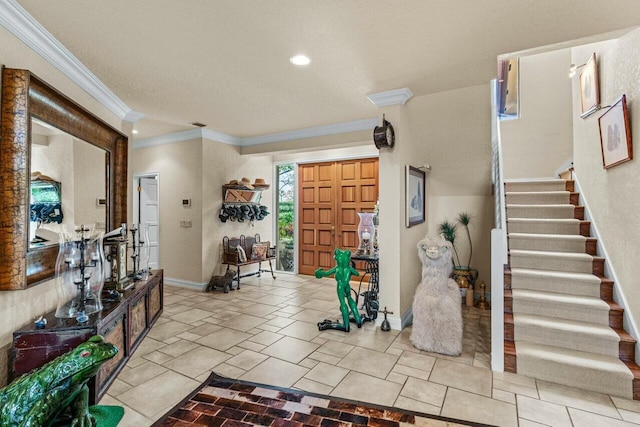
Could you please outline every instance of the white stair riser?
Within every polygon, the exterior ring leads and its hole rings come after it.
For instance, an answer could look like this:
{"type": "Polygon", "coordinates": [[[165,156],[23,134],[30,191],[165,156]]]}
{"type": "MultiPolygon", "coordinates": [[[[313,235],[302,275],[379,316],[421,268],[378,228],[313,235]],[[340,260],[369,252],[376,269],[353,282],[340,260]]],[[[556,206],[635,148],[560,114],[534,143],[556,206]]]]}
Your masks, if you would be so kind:
{"type": "Polygon", "coordinates": [[[556,279],[542,278],[531,276],[518,276],[512,273],[511,284],[511,289],[531,290],[545,292],[552,292],[570,295],[595,297],[596,298],[600,297],[600,282],[577,280],[556,279]]]}
{"type": "Polygon", "coordinates": [[[569,235],[580,235],[580,221],[534,221],[517,221],[507,219],[507,233],[514,233],[539,234],[569,235]]]}
{"type": "Polygon", "coordinates": [[[632,399],[632,379],[618,375],[613,375],[609,370],[601,370],[583,366],[578,366],[560,361],[552,360],[545,360],[519,353],[517,361],[517,371],[519,375],[523,375],[547,381],[606,394],[623,397],[628,399],[632,399]]]}
{"type": "Polygon", "coordinates": [[[511,254],[510,259],[510,264],[512,268],[519,268],[552,271],[575,273],[586,273],[588,274],[593,272],[593,260],[569,259],[558,257],[534,257],[526,255],[523,256],[515,254],[511,254]]]}
{"type": "Polygon", "coordinates": [[[546,181],[540,180],[542,181],[510,182],[505,182],[505,192],[530,192],[553,191],[566,191],[566,181],[562,180],[554,180],[546,181]]]}
{"type": "Polygon", "coordinates": [[[585,239],[539,239],[523,237],[513,237],[509,236],[509,249],[543,251],[562,252],[585,253],[586,248],[585,243],[585,239]]]}
{"type": "Polygon", "coordinates": [[[516,193],[507,193],[505,196],[506,204],[537,205],[545,205],[570,204],[570,196],[569,192],[555,193],[516,193]]]}
{"type": "Polygon", "coordinates": [[[521,300],[515,297],[513,299],[512,310],[515,316],[519,313],[524,314],[536,315],[577,321],[594,323],[600,325],[607,326],[609,323],[609,313],[608,309],[601,310],[590,307],[562,304],[555,304],[547,302],[542,303],[529,300],[521,300]]]}
{"type": "Polygon", "coordinates": [[[516,341],[526,341],[540,344],[603,355],[613,357],[619,357],[619,340],[615,337],[605,337],[592,334],[581,334],[574,331],[570,331],[546,328],[542,328],[536,325],[526,325],[519,324],[516,319],[514,322],[514,336],[516,341]]]}
{"type": "Polygon", "coordinates": [[[515,205],[511,207],[507,206],[506,214],[508,218],[537,218],[560,219],[570,219],[574,218],[575,212],[575,207],[572,205],[553,205],[549,206],[527,205],[515,205]]]}

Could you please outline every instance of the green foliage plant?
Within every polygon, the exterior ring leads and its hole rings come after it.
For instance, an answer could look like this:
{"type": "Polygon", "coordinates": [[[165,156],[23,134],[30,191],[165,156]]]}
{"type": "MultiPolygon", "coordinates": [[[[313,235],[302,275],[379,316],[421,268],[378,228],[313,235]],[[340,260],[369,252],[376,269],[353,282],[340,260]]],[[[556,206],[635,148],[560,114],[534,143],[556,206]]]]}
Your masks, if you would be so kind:
{"type": "Polygon", "coordinates": [[[449,222],[448,220],[444,220],[439,226],[439,232],[445,240],[449,241],[453,247],[454,266],[466,269],[470,268],[470,266],[473,250],[471,237],[469,228],[473,220],[473,216],[467,212],[461,212],[458,216],[455,223],[449,222]],[[458,243],[457,236],[458,226],[462,226],[465,230],[470,249],[467,265],[464,266],[461,264],[456,245],[458,243]]]}

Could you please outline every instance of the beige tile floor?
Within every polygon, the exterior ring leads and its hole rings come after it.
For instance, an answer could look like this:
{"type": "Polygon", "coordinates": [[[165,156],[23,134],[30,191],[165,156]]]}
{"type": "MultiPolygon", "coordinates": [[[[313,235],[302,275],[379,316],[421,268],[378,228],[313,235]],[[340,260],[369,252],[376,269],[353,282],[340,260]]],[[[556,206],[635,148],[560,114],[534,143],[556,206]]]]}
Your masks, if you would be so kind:
{"type": "Polygon", "coordinates": [[[574,389],[513,374],[492,372],[490,368],[490,312],[464,308],[464,348],[461,357],[450,357],[416,350],[409,341],[411,330],[383,332],[372,324],[367,324],[361,329],[354,328],[348,333],[337,331],[318,331],[316,324],[320,320],[339,317],[334,280],[280,274],[276,280],[265,277],[244,278],[241,291],[207,293],[166,285],[164,312],[100,403],[123,405],[126,411],[122,426],[149,426],[204,381],[212,371],[228,377],[292,388],[445,416],[503,426],[623,426],[640,424],[640,402],[574,389]]]}

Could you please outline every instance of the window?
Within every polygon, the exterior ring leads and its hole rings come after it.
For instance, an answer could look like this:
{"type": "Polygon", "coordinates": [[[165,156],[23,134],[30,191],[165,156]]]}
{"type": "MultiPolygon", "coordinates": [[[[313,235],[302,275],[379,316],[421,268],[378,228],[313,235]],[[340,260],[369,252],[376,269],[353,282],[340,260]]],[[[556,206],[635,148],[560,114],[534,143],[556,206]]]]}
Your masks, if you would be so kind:
{"type": "Polygon", "coordinates": [[[277,219],[277,242],[276,246],[277,252],[277,269],[283,271],[294,272],[294,241],[295,209],[294,201],[295,189],[295,169],[293,164],[286,164],[276,166],[277,186],[277,207],[276,211],[277,219]]]}

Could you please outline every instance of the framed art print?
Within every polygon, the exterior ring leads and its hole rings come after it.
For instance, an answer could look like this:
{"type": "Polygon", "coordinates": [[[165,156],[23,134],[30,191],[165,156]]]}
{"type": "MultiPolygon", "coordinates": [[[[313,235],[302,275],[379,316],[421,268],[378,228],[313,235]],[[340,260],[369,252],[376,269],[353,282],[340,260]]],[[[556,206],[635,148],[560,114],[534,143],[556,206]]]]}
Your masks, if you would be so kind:
{"type": "Polygon", "coordinates": [[[406,227],[410,227],[416,225],[425,221],[425,172],[419,169],[406,164],[406,227]]]}
{"type": "Polygon", "coordinates": [[[600,107],[599,88],[596,55],[594,52],[581,72],[580,77],[581,114],[581,118],[585,118],[597,111],[600,107]]]}
{"type": "Polygon", "coordinates": [[[599,119],[600,138],[604,169],[609,168],[632,159],[632,144],[630,124],[626,101],[626,96],[622,95],[599,119]]]}

